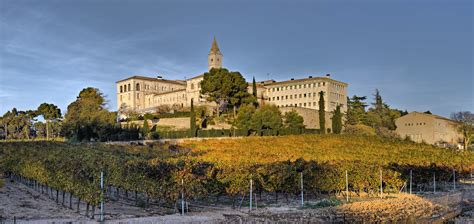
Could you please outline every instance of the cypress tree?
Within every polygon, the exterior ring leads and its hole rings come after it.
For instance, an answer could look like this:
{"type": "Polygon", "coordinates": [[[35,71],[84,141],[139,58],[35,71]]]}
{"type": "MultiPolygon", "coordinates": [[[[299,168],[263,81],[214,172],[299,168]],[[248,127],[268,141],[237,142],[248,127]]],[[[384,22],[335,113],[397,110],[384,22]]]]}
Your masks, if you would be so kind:
{"type": "Polygon", "coordinates": [[[191,115],[190,120],[190,126],[191,136],[194,137],[196,136],[196,117],[194,109],[193,100],[192,98],[191,101],[191,108],[190,117],[191,115]]]}
{"type": "Polygon", "coordinates": [[[340,105],[337,105],[336,109],[335,110],[334,114],[332,118],[332,130],[334,134],[340,134],[342,129],[342,115],[340,109],[340,105]]]}
{"type": "Polygon", "coordinates": [[[320,132],[321,134],[325,134],[326,130],[325,129],[325,108],[324,93],[325,92],[321,91],[319,93],[319,116],[320,132]]]}
{"type": "Polygon", "coordinates": [[[147,119],[145,117],[142,129],[143,138],[145,139],[147,138],[150,131],[147,119]]]}
{"type": "Polygon", "coordinates": [[[253,89],[252,90],[253,96],[257,97],[257,89],[256,84],[255,77],[253,77],[253,81],[252,86],[253,89]]]}

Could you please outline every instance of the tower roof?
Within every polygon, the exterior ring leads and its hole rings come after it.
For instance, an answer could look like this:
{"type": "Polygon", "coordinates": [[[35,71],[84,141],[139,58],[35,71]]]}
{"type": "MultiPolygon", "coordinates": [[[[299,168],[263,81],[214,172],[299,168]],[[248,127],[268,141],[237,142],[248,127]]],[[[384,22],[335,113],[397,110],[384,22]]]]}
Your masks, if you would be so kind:
{"type": "Polygon", "coordinates": [[[221,54],[220,50],[217,43],[216,38],[214,37],[210,51],[210,54],[221,54]]]}

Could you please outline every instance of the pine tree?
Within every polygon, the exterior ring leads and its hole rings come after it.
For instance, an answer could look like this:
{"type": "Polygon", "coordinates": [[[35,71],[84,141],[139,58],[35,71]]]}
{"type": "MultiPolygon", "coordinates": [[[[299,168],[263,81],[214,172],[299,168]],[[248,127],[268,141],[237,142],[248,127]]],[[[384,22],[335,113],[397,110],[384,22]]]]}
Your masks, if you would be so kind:
{"type": "Polygon", "coordinates": [[[342,115],[340,109],[340,105],[337,105],[336,110],[335,108],[334,114],[332,118],[332,130],[334,134],[340,134],[342,129],[342,115]]]}
{"type": "Polygon", "coordinates": [[[191,137],[195,137],[196,135],[196,117],[194,109],[193,100],[192,98],[191,100],[191,104],[190,125],[191,137]]]}
{"type": "Polygon", "coordinates": [[[326,132],[325,127],[325,108],[324,93],[325,92],[321,91],[319,93],[319,119],[320,129],[320,133],[323,134],[326,132]]]}

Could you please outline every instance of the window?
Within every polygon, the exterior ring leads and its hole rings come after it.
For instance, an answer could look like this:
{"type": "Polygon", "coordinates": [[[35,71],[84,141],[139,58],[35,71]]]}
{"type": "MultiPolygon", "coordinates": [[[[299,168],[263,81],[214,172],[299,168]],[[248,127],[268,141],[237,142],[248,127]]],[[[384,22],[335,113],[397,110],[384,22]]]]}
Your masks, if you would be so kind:
{"type": "Polygon", "coordinates": [[[288,95],[286,95],[285,97],[286,101],[288,99],[288,95]]]}
{"type": "Polygon", "coordinates": [[[131,84],[128,84],[128,91],[131,91],[131,84]]]}
{"type": "Polygon", "coordinates": [[[211,62],[213,62],[213,59],[211,57],[211,62]]]}
{"type": "Polygon", "coordinates": [[[277,100],[279,100],[279,97],[277,95],[277,100]]]}
{"type": "Polygon", "coordinates": [[[302,96],[304,96],[305,99],[307,95],[306,93],[302,96]]]}
{"type": "Polygon", "coordinates": [[[313,106],[316,106],[316,102],[313,102],[313,106]]]}
{"type": "Polygon", "coordinates": [[[290,99],[294,98],[293,97],[293,95],[290,95],[290,99]]]}
{"type": "Polygon", "coordinates": [[[138,82],[136,85],[136,91],[140,91],[140,84],[138,82]]]}
{"type": "Polygon", "coordinates": [[[306,107],[306,103],[304,103],[304,107],[306,107]]]}
{"type": "Polygon", "coordinates": [[[193,91],[194,87],[194,83],[191,83],[191,88],[193,91]]]}
{"type": "Polygon", "coordinates": [[[323,86],[325,86],[325,82],[323,82],[323,86]]]}
{"type": "Polygon", "coordinates": [[[122,95],[120,95],[120,101],[122,101],[122,95]]]}
{"type": "Polygon", "coordinates": [[[124,92],[123,91],[123,86],[120,86],[120,93],[124,92]]]}
{"type": "Polygon", "coordinates": [[[299,98],[302,98],[302,94],[299,94],[299,98]]]}
{"type": "Polygon", "coordinates": [[[124,85],[124,92],[127,92],[127,85],[124,85]]]}
{"type": "Polygon", "coordinates": [[[137,99],[139,99],[140,94],[138,92],[137,95],[137,99]]]}

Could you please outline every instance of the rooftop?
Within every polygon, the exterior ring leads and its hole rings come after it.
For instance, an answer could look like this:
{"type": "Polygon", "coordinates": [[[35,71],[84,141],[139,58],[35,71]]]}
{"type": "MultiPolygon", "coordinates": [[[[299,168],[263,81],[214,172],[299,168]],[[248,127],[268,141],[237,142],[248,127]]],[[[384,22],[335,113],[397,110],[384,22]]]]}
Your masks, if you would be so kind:
{"type": "Polygon", "coordinates": [[[116,83],[117,83],[132,79],[136,79],[150,81],[154,81],[163,82],[180,85],[186,85],[185,81],[179,80],[170,80],[159,78],[148,77],[135,75],[136,76],[129,77],[125,79],[117,81],[116,83]]]}

